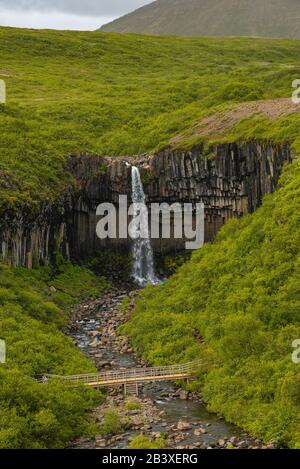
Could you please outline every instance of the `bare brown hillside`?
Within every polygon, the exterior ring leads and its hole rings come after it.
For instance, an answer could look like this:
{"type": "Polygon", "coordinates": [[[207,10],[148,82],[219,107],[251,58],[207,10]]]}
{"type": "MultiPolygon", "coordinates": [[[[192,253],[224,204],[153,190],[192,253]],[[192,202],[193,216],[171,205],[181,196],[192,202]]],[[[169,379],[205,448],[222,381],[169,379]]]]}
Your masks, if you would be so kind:
{"type": "MultiPolygon", "coordinates": [[[[256,101],[237,104],[226,110],[221,111],[200,120],[189,133],[189,137],[200,136],[212,137],[220,135],[231,129],[240,122],[245,119],[257,116],[265,117],[266,119],[273,120],[296,112],[300,112],[300,105],[294,104],[290,98],[283,99],[256,101]]],[[[177,145],[187,134],[181,134],[171,140],[171,145],[177,145]]]]}

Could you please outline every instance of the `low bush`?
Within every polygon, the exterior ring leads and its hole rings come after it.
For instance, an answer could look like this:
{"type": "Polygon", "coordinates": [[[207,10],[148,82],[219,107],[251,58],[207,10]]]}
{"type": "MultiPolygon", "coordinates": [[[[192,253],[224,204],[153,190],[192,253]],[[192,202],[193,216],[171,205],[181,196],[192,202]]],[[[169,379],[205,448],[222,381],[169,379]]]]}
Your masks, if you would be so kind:
{"type": "Polygon", "coordinates": [[[137,436],[133,437],[129,445],[129,449],[165,449],[167,444],[166,440],[164,436],[159,437],[161,438],[152,439],[149,437],[145,435],[142,434],[137,436]]]}

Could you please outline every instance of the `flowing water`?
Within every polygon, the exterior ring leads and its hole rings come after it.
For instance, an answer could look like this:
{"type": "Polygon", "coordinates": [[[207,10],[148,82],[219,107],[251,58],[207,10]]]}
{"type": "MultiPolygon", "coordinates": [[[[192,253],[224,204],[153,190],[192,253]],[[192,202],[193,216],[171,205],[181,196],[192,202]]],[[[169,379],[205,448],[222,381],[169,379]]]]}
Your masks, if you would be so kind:
{"type": "Polygon", "coordinates": [[[148,212],[146,204],[146,199],[138,167],[132,166],[132,191],[133,213],[133,219],[130,226],[130,234],[133,241],[133,246],[132,250],[133,256],[133,278],[138,285],[143,286],[150,283],[154,284],[157,283],[154,270],[154,260],[149,231],[148,212]]]}

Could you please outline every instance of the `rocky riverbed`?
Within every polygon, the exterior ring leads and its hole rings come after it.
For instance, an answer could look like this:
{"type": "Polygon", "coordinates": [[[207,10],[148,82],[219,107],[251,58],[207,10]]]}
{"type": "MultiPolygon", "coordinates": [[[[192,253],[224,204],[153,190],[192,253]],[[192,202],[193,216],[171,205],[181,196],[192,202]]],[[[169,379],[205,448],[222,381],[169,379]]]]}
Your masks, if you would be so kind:
{"type": "MultiPolygon", "coordinates": [[[[147,436],[150,440],[155,440],[163,434],[166,439],[168,448],[172,449],[247,448],[259,449],[266,448],[273,448],[272,444],[264,446],[261,441],[252,438],[235,426],[228,424],[221,418],[208,412],[200,398],[182,389],[178,389],[175,384],[162,382],[141,386],[139,396],[129,396],[125,397],[122,388],[106,389],[105,402],[96,409],[92,420],[100,425],[107,410],[112,409],[119,414],[121,421],[126,422],[125,429],[114,435],[100,435],[90,439],[80,439],[72,443],[72,448],[97,448],[102,449],[127,448],[134,436],[142,434],[147,436]]],[[[82,351],[94,361],[99,371],[147,366],[144,362],[137,358],[126,337],[119,336],[116,331],[119,325],[126,321],[126,314],[120,311],[118,307],[122,300],[129,294],[130,300],[129,308],[133,310],[136,293],[130,289],[130,284],[120,288],[109,288],[101,298],[83,303],[74,310],[73,318],[67,332],[82,351]]]]}

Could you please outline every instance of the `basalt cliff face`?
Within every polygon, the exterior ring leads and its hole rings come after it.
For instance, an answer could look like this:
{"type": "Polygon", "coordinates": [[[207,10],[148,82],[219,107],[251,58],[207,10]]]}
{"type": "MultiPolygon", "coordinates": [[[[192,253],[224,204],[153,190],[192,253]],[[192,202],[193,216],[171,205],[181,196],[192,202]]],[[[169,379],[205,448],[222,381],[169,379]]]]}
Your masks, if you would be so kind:
{"type": "MultiPolygon", "coordinates": [[[[193,203],[202,202],[205,206],[205,239],[210,242],[225,222],[234,216],[241,216],[255,210],[261,203],[263,195],[273,192],[276,188],[283,165],[292,159],[291,151],[288,145],[274,145],[256,142],[240,144],[222,144],[215,147],[209,157],[204,155],[202,147],[185,152],[168,149],[154,155],[146,155],[129,158],[104,158],[81,154],[70,156],[67,169],[74,175],[75,185],[60,196],[54,204],[44,203],[38,215],[27,213],[7,214],[1,219],[0,228],[1,258],[13,266],[31,266],[51,263],[57,256],[76,259],[91,255],[98,250],[107,248],[122,249],[130,249],[130,239],[99,240],[96,234],[96,226],[99,219],[96,215],[97,206],[104,202],[114,203],[118,212],[119,195],[127,195],[130,203],[131,197],[131,163],[139,167],[148,202],[166,203],[193,203]]],[[[156,254],[183,249],[185,240],[171,239],[159,239],[152,241],[156,254]]]]}

